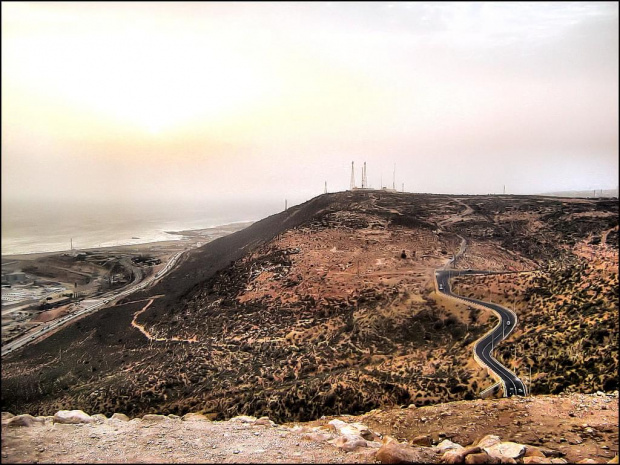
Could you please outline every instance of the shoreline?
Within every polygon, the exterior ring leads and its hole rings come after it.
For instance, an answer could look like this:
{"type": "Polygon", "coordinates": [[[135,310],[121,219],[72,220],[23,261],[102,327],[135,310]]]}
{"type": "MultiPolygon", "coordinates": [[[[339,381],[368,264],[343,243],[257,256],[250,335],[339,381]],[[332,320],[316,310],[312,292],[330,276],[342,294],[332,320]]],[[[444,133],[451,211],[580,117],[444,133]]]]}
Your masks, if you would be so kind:
{"type": "MultiPolygon", "coordinates": [[[[146,248],[159,247],[167,247],[184,244],[190,241],[194,241],[202,237],[206,240],[212,239],[205,232],[212,231],[219,237],[219,233],[224,232],[231,233],[245,228],[256,222],[256,220],[244,220],[235,222],[203,228],[191,229],[176,231],[163,231],[167,234],[181,237],[165,240],[157,240],[144,242],[90,247],[73,249],[74,252],[86,252],[119,250],[136,249],[136,252],[146,248]],[[243,228],[238,227],[245,224],[243,228]]],[[[55,254],[62,254],[71,253],[72,249],[66,249],[55,251],[43,251],[37,252],[0,254],[2,262],[13,260],[34,260],[55,254]]]]}

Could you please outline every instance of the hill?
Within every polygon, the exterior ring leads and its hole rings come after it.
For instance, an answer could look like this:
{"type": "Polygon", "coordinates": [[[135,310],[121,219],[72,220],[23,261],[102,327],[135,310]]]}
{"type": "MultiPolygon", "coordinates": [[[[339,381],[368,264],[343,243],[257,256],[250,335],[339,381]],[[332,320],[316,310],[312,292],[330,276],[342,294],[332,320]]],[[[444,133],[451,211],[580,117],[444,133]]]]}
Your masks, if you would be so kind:
{"type": "MultiPolygon", "coordinates": [[[[2,409],[45,415],[65,408],[110,414],[119,410],[133,416],[146,413],[183,414],[197,410],[219,420],[242,414],[266,415],[276,421],[313,420],[323,415],[356,414],[396,405],[428,405],[451,400],[473,399],[492,381],[472,360],[472,344],[493,324],[495,319],[463,305],[445,301],[433,290],[433,270],[447,263],[465,239],[468,247],[456,267],[511,272],[491,287],[494,301],[516,306],[520,322],[516,355],[510,339],[500,347],[505,364],[513,367],[524,380],[529,367],[534,371],[532,392],[543,394],[573,389],[585,392],[615,388],[617,363],[618,201],[607,199],[560,199],[524,196],[457,196],[357,191],[323,195],[254,224],[246,229],[214,241],[190,253],[172,273],[148,290],[81,320],[2,361],[2,409]],[[566,377],[561,364],[570,359],[570,376],[566,377]],[[552,356],[542,361],[545,347],[552,356]],[[565,338],[562,329],[573,328],[565,338]]],[[[487,283],[461,282],[464,292],[483,292],[487,283]]]]}

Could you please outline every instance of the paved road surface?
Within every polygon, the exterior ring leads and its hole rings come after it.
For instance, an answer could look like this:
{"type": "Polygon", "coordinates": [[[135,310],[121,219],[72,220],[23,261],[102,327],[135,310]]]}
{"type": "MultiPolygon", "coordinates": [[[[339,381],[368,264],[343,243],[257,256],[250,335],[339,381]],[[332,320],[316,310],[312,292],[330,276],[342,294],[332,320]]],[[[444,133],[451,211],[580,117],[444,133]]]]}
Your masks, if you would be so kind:
{"type": "Polygon", "coordinates": [[[2,347],[1,354],[3,356],[12,352],[30,343],[49,332],[84,314],[92,312],[104,307],[113,300],[117,300],[126,296],[149,285],[170,271],[184,252],[184,251],[175,254],[168,262],[165,267],[153,276],[146,279],[116,294],[103,295],[100,299],[84,301],[85,307],[78,311],[53,321],[41,326],[35,331],[27,334],[6,344],[2,347]]]}
{"type": "Polygon", "coordinates": [[[513,373],[497,361],[492,354],[493,349],[513,331],[517,323],[517,318],[514,312],[497,304],[469,298],[457,295],[451,292],[449,279],[457,275],[480,274],[494,274],[496,273],[481,271],[437,270],[435,274],[439,291],[443,294],[481,305],[495,312],[500,318],[500,322],[493,330],[478,341],[475,345],[474,349],[478,357],[495,373],[501,378],[504,389],[504,396],[509,397],[513,395],[527,395],[526,385],[513,373]]]}

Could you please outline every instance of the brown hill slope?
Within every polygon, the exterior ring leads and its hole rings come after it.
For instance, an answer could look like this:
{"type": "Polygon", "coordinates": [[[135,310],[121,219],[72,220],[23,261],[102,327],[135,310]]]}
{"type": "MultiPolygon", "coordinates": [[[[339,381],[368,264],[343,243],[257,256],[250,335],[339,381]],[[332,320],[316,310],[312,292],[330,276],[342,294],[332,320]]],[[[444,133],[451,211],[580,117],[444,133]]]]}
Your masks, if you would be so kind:
{"type": "MultiPolygon", "coordinates": [[[[493,323],[488,316],[459,304],[444,302],[433,292],[432,273],[458,251],[461,236],[468,240],[468,249],[459,267],[520,271],[539,270],[540,276],[550,276],[550,262],[565,270],[578,244],[617,227],[618,201],[584,200],[507,196],[453,196],[398,194],[370,191],[323,195],[195,250],[177,269],[153,288],[131,298],[131,303],[105,309],[2,361],[2,400],[4,409],[43,414],[65,408],[110,413],[121,410],[131,415],[151,412],[183,414],[190,411],[203,411],[224,419],[239,414],[268,415],[277,421],[314,419],[328,414],[361,413],[377,407],[414,403],[420,406],[447,400],[472,399],[491,381],[471,358],[472,343],[493,323]]],[[[607,380],[598,378],[585,383],[587,366],[583,360],[570,385],[590,391],[602,388],[607,380]]],[[[618,308],[588,293],[578,303],[602,314],[618,308]]],[[[617,362],[617,347],[610,346],[600,363],[603,367],[617,362]]],[[[542,393],[559,389],[553,384],[539,384],[542,393]]],[[[538,323],[542,330],[556,323],[547,319],[538,323]]]]}

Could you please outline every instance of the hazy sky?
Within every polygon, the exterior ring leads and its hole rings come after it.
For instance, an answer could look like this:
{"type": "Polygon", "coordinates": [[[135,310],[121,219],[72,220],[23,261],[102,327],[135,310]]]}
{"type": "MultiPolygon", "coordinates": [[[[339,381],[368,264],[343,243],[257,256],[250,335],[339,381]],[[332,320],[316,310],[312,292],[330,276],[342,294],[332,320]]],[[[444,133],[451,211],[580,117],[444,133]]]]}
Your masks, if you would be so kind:
{"type": "Polygon", "coordinates": [[[500,194],[503,184],[511,194],[618,186],[618,6],[617,2],[491,3],[53,3],[3,2],[2,11],[2,198],[65,198],[126,200],[285,199],[299,203],[323,192],[325,180],[330,192],[349,188],[351,161],[355,161],[358,186],[362,162],[366,161],[370,186],[391,185],[394,163],[397,186],[413,192],[500,194]]]}

